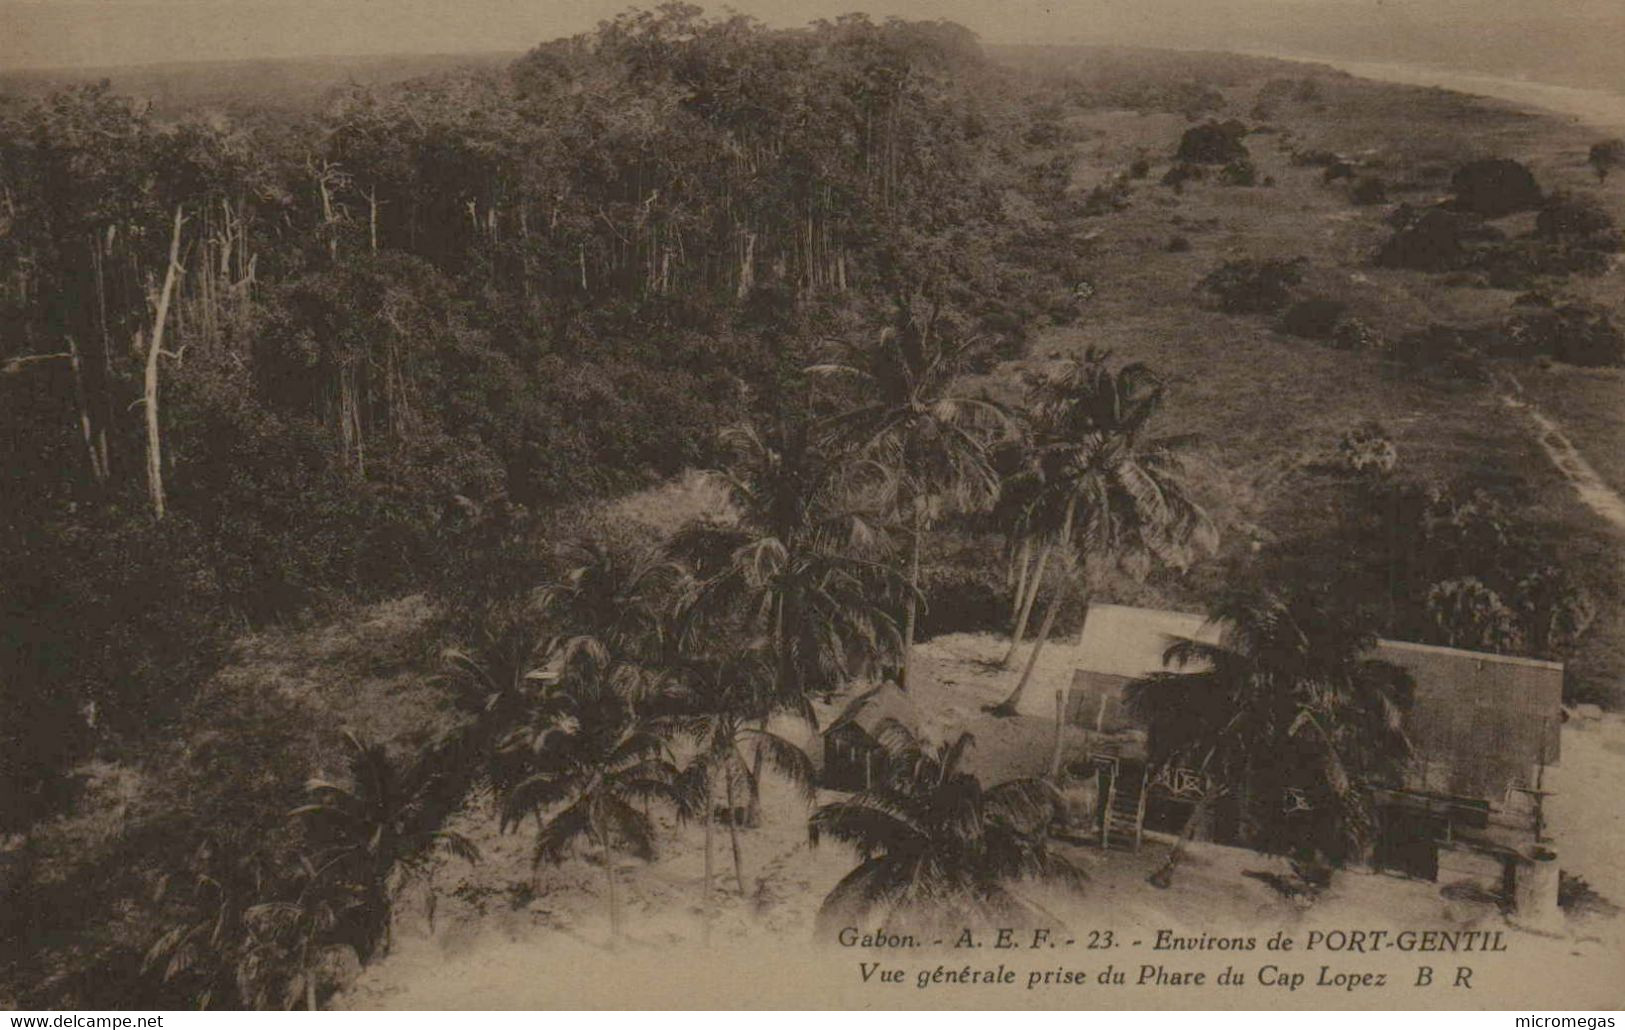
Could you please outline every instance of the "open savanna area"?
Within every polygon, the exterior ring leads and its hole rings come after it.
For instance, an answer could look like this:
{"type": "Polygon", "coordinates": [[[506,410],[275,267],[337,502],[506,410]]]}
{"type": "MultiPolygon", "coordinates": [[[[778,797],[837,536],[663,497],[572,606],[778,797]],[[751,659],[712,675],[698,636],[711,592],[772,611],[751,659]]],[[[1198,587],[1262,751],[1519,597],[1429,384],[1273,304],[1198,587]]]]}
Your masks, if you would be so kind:
{"type": "Polygon", "coordinates": [[[343,86],[330,64],[165,70],[93,86],[24,75],[0,99],[0,523],[0,792],[0,1004],[44,1008],[466,1008],[544,1006],[1609,1007],[1621,1001],[1625,735],[1625,268],[1625,144],[1584,123],[1461,93],[1360,79],[1317,65],[1215,53],[983,45],[956,24],[847,17],[790,30],[670,3],[503,60],[368,60],[343,86]],[[1351,926],[1505,943],[1472,959],[1474,983],[1416,984],[1418,954],[1234,957],[1155,949],[1158,938],[1263,940],[1351,926]],[[1084,969],[1041,990],[917,987],[920,969],[965,965],[959,935],[1006,926],[1069,938],[1059,966],[1023,956],[1020,975],[1084,969]],[[919,940],[861,956],[842,930],[919,940]],[[860,966],[875,961],[910,974],[879,997],[860,966]],[[1097,627],[1148,625],[1139,654],[1097,627]],[[1230,963],[1248,975],[1237,987],[1193,980],[1230,963]]]}

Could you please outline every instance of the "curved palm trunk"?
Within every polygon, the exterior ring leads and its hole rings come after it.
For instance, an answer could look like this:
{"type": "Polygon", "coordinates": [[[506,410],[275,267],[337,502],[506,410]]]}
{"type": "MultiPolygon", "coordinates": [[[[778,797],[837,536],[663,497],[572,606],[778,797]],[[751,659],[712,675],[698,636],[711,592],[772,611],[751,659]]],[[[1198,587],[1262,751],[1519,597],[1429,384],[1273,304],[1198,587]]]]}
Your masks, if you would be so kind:
{"type": "Polygon", "coordinates": [[[907,598],[906,600],[903,651],[903,662],[899,678],[899,687],[906,691],[911,683],[918,608],[919,588],[924,527],[924,516],[920,506],[916,503],[912,538],[907,598]]]}
{"type": "MultiPolygon", "coordinates": [[[[1172,885],[1174,871],[1183,856],[1187,843],[1194,839],[1195,832],[1210,804],[1209,791],[1204,787],[1202,794],[1194,805],[1185,825],[1171,847],[1163,865],[1147,877],[1147,882],[1160,889],[1166,889],[1172,885]]],[[[1197,770],[1204,780],[1215,752],[1210,749],[1197,770]]]]}
{"type": "Polygon", "coordinates": [[[728,825],[737,886],[741,897],[745,896],[746,892],[743,874],[742,858],[738,834],[738,820],[736,816],[735,795],[732,776],[728,774],[725,780],[726,799],[729,813],[728,825]]]}
{"type": "Polygon", "coordinates": [[[1174,871],[1183,857],[1187,843],[1192,840],[1209,803],[1205,795],[1196,802],[1180,834],[1170,848],[1169,852],[1162,865],[1147,877],[1147,882],[1160,889],[1166,889],[1172,885],[1174,871]]]}
{"type": "Polygon", "coordinates": [[[1044,647],[1048,640],[1066,592],[1063,588],[1057,591],[1048,602],[1038,635],[1016,687],[1006,699],[992,709],[992,714],[1003,716],[1015,715],[1022,697],[1032,678],[1044,647]]]}
{"type": "Polygon", "coordinates": [[[1021,537],[1017,554],[1015,558],[1013,574],[1015,578],[1011,617],[1013,625],[1019,619],[1027,594],[1032,561],[1032,537],[1024,533],[1021,537]]]}
{"type": "Polygon", "coordinates": [[[1012,665],[1026,631],[1048,560],[1052,552],[1052,545],[1046,543],[1040,550],[1036,566],[1029,580],[1017,614],[1009,648],[1001,662],[1001,668],[1008,668],[1012,665]]]}

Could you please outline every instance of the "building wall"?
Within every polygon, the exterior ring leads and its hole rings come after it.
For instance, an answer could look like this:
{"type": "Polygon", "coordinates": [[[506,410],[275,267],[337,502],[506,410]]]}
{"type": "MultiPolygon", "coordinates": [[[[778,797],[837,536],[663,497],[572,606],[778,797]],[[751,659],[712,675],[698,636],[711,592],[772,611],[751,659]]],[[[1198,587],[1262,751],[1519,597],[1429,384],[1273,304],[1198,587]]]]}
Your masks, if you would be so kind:
{"type": "Polygon", "coordinates": [[[1383,641],[1375,656],[1406,668],[1416,680],[1416,696],[1404,724],[1417,755],[1406,777],[1409,788],[1503,803],[1510,786],[1532,786],[1539,764],[1555,764],[1559,757],[1562,681],[1561,665],[1523,660],[1499,660],[1462,651],[1383,641]]]}

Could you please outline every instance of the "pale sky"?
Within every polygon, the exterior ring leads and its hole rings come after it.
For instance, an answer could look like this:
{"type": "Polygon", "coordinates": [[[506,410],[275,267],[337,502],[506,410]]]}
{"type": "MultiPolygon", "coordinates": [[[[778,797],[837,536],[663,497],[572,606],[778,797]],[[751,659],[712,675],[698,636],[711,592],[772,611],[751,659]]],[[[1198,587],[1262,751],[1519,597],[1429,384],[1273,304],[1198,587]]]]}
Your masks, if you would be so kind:
{"type": "MultiPolygon", "coordinates": [[[[0,0],[0,69],[135,64],[183,60],[401,53],[451,53],[523,50],[544,39],[580,32],[631,4],[622,0],[27,0],[0,0]]],[[[1292,41],[1360,38],[1368,49],[1389,37],[1397,44],[1422,25],[1448,27],[1445,40],[1481,38],[1508,17],[1519,19],[1520,29],[1504,35],[1524,37],[1531,26],[1546,47],[1561,47],[1566,39],[1594,49],[1601,31],[1625,53],[1625,0],[733,0],[731,6],[776,25],[795,25],[856,9],[915,18],[946,18],[966,25],[991,42],[1133,42],[1221,48],[1283,46],[1292,41]]]]}

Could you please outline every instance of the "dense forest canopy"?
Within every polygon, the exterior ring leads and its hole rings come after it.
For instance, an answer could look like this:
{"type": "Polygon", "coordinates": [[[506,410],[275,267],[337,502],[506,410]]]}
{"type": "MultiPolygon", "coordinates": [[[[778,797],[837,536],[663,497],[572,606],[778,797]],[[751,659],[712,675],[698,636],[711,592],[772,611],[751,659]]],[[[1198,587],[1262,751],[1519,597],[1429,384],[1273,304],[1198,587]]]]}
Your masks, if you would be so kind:
{"type": "Polygon", "coordinates": [[[426,585],[480,514],[545,511],[646,483],[702,462],[716,447],[715,427],[777,406],[815,348],[920,316],[1013,349],[1036,319],[1069,317],[1074,261],[1057,247],[1064,175],[1021,142],[1044,92],[984,58],[970,33],[947,23],[876,22],[859,15],[785,32],[671,3],[535,49],[505,71],[447,74],[387,87],[347,86],[311,116],[232,118],[204,111],[166,119],[100,84],[5,103],[0,119],[4,484],[4,634],[8,824],[27,824],[68,754],[138,738],[176,713],[226,633],[340,599],[426,585]]]}

